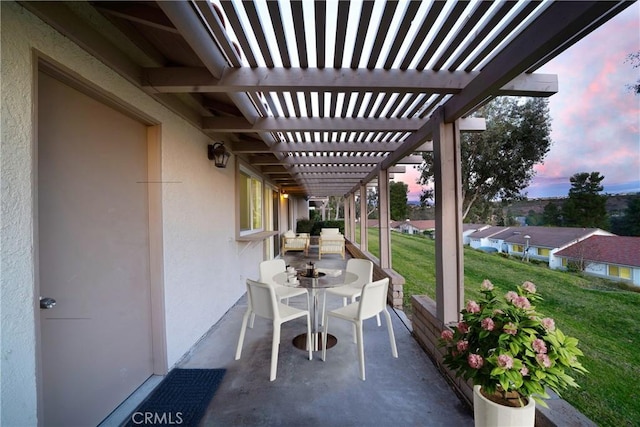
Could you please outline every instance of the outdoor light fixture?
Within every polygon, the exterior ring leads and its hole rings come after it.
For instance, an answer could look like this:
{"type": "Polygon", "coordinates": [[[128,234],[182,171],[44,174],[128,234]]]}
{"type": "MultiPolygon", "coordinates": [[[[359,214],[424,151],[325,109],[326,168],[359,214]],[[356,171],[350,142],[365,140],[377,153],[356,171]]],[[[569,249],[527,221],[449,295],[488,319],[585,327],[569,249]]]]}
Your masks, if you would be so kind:
{"type": "Polygon", "coordinates": [[[221,168],[226,168],[226,166],[230,156],[230,153],[226,149],[223,143],[218,142],[212,145],[210,143],[208,146],[208,159],[213,160],[216,167],[221,168]]]}

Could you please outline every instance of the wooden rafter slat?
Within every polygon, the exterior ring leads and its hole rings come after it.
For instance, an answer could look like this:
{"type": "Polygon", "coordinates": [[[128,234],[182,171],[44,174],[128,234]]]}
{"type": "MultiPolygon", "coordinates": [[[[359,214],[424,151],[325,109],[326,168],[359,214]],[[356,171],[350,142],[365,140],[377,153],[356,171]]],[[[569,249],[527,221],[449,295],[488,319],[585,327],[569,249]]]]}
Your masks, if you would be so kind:
{"type": "Polygon", "coordinates": [[[449,71],[453,71],[457,69],[460,64],[465,61],[474,50],[484,41],[487,36],[511,10],[518,3],[510,1],[504,3],[492,16],[491,18],[487,20],[481,29],[476,33],[474,37],[461,53],[459,53],[457,57],[448,68],[449,71]]]}
{"type": "Polygon", "coordinates": [[[388,34],[387,30],[390,26],[396,9],[398,5],[398,0],[391,0],[386,2],[381,20],[379,24],[375,40],[368,60],[367,67],[369,69],[374,69],[384,44],[385,39],[388,34]]]}
{"type": "Polygon", "coordinates": [[[465,67],[465,71],[471,71],[491,53],[508,35],[538,7],[542,3],[539,1],[533,1],[525,5],[525,6],[516,16],[509,20],[498,34],[494,35],[493,39],[487,44],[481,52],[477,54],[475,58],[465,67]]]}
{"type": "Polygon", "coordinates": [[[315,19],[316,47],[316,60],[318,68],[325,68],[325,41],[326,19],[326,0],[321,0],[314,3],[315,19]]]}
{"type": "Polygon", "coordinates": [[[283,93],[281,92],[277,92],[277,95],[278,101],[285,117],[291,117],[291,113],[290,112],[283,93]]]}
{"type": "Polygon", "coordinates": [[[304,90],[303,95],[305,102],[308,117],[309,116],[310,118],[313,114],[313,111],[311,94],[309,91],[305,91],[304,90]]]}
{"type": "Polygon", "coordinates": [[[290,96],[294,110],[295,117],[302,117],[301,109],[300,106],[296,92],[288,92],[290,96]]]}
{"type": "Polygon", "coordinates": [[[440,55],[431,69],[435,71],[439,71],[447,60],[448,61],[455,50],[456,50],[478,22],[481,22],[484,16],[493,4],[490,2],[479,2],[471,15],[466,21],[464,25],[458,29],[457,33],[449,42],[448,46],[440,55]]]}
{"type": "Polygon", "coordinates": [[[444,22],[438,30],[434,38],[415,68],[422,71],[434,55],[437,50],[445,39],[471,1],[466,0],[462,0],[457,2],[446,18],[444,22]]]}
{"type": "Polygon", "coordinates": [[[216,41],[232,67],[241,67],[239,52],[233,47],[221,20],[212,3],[206,0],[198,0],[194,2],[200,12],[206,23],[213,32],[216,41]]]}
{"type": "Polygon", "coordinates": [[[391,92],[386,92],[382,100],[379,104],[377,111],[373,114],[375,118],[379,118],[394,94],[391,92]]]}
{"type": "Polygon", "coordinates": [[[298,53],[300,67],[304,69],[308,67],[308,62],[306,44],[306,39],[303,8],[303,2],[299,1],[290,2],[292,14],[296,41],[296,46],[298,53]]]}
{"type": "Polygon", "coordinates": [[[333,64],[334,68],[342,68],[342,59],[343,59],[346,34],[349,14],[350,0],[339,0],[338,5],[338,11],[336,27],[335,50],[333,64]]]}
{"type": "Polygon", "coordinates": [[[367,32],[371,18],[374,4],[374,1],[364,1],[362,6],[355,43],[350,66],[353,69],[358,68],[362,54],[367,32]]]}
{"type": "Polygon", "coordinates": [[[252,1],[246,0],[242,2],[246,14],[259,47],[262,56],[268,68],[274,68],[274,63],[266,40],[266,36],[255,5],[252,1]]]}
{"type": "Polygon", "coordinates": [[[385,116],[386,118],[399,117],[399,114],[394,114],[398,109],[403,102],[411,97],[414,94],[408,93],[406,94],[399,94],[390,108],[385,116]]]}
{"type": "Polygon", "coordinates": [[[267,2],[267,7],[275,35],[280,56],[284,68],[291,68],[291,63],[286,40],[284,27],[282,23],[282,19],[278,2],[272,1],[267,2]]]}
{"type": "Polygon", "coordinates": [[[237,14],[237,12],[232,2],[220,2],[223,8],[226,16],[234,32],[247,61],[250,67],[257,67],[258,64],[246,36],[245,30],[237,14]]]}
{"type": "Polygon", "coordinates": [[[417,32],[399,68],[402,70],[407,70],[411,62],[412,62],[424,40],[436,21],[445,6],[445,1],[437,1],[432,4],[430,9],[424,18],[419,30],[417,32]]]}
{"type": "Polygon", "coordinates": [[[446,95],[438,95],[435,99],[425,106],[422,112],[420,113],[419,118],[424,118],[430,115],[444,99],[446,95]]]}
{"type": "Polygon", "coordinates": [[[422,2],[419,0],[411,0],[409,3],[405,11],[402,21],[394,38],[392,46],[387,56],[384,66],[385,69],[391,69],[401,47],[406,37],[418,10],[422,2]]]}

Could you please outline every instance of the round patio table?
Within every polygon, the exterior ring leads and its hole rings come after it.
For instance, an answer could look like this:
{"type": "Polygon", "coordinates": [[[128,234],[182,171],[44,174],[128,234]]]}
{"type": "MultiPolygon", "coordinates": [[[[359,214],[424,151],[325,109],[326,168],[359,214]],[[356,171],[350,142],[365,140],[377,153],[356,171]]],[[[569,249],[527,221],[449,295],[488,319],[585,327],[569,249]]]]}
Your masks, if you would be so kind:
{"type": "MultiPolygon", "coordinates": [[[[284,272],[276,274],[272,279],[280,285],[292,287],[305,288],[308,292],[310,315],[313,321],[311,342],[313,351],[317,351],[321,350],[322,334],[319,324],[319,308],[320,304],[319,297],[323,294],[325,289],[343,286],[354,282],[358,280],[358,276],[354,273],[342,270],[340,275],[331,276],[319,271],[318,277],[308,277],[304,272],[296,271],[295,276],[299,279],[297,283],[291,283],[287,280],[295,274],[284,272]]],[[[307,334],[304,333],[297,336],[293,339],[293,345],[297,348],[307,351],[307,334]]],[[[327,336],[327,348],[331,348],[337,344],[337,338],[329,333],[327,336]]]]}

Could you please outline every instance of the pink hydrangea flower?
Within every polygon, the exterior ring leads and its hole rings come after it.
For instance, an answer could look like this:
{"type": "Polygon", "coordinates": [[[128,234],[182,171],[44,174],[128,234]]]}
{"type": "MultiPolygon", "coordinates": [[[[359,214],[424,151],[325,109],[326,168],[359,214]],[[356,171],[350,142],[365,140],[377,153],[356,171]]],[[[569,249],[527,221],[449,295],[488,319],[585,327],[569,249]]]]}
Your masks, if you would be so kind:
{"type": "Polygon", "coordinates": [[[456,347],[458,351],[463,352],[467,351],[469,346],[469,345],[468,341],[464,340],[460,340],[462,341],[458,341],[456,347]]]}
{"type": "Polygon", "coordinates": [[[486,330],[491,331],[493,330],[495,325],[493,320],[490,318],[484,318],[483,320],[482,318],[481,324],[482,328],[486,330]]]}
{"type": "Polygon", "coordinates": [[[453,333],[451,330],[447,329],[446,329],[441,332],[441,338],[446,341],[451,341],[453,338],[453,333]]]}
{"type": "Polygon", "coordinates": [[[535,339],[532,344],[533,349],[539,354],[543,354],[547,353],[547,347],[545,342],[541,339],[535,339]]]}
{"type": "Polygon", "coordinates": [[[536,285],[529,281],[525,281],[522,286],[523,289],[528,292],[533,294],[536,293],[536,285]]]}
{"type": "Polygon", "coordinates": [[[484,279],[481,285],[481,289],[484,290],[490,291],[494,289],[494,286],[488,279],[484,279]]]}
{"type": "Polygon", "coordinates": [[[550,368],[552,365],[551,361],[548,355],[546,354],[536,354],[536,359],[540,365],[546,368],[550,368]]]}
{"type": "Polygon", "coordinates": [[[516,335],[518,330],[517,325],[511,322],[508,323],[503,326],[503,331],[508,334],[512,335],[516,335]]]}
{"type": "Polygon", "coordinates": [[[498,366],[508,369],[511,369],[513,366],[513,358],[508,355],[504,354],[499,356],[497,362],[498,366]]]}
{"type": "Polygon", "coordinates": [[[504,311],[500,309],[497,309],[493,310],[493,315],[495,316],[500,314],[504,314],[504,311]]]}
{"type": "Polygon", "coordinates": [[[459,322],[457,326],[458,329],[460,333],[465,334],[467,333],[469,329],[467,324],[464,322],[459,322]]]}
{"type": "Polygon", "coordinates": [[[516,296],[512,301],[513,304],[518,308],[524,309],[528,309],[532,306],[531,305],[529,301],[526,297],[522,296],[516,296]]]}
{"type": "Polygon", "coordinates": [[[505,294],[505,298],[508,302],[512,302],[514,299],[518,297],[518,295],[517,293],[513,291],[510,291],[505,294]]]}
{"type": "Polygon", "coordinates": [[[527,367],[525,366],[523,366],[520,371],[521,375],[523,376],[527,376],[529,373],[529,371],[527,367]]]}
{"type": "Polygon", "coordinates": [[[474,369],[479,369],[483,366],[484,362],[483,357],[477,354],[469,354],[468,358],[467,358],[469,366],[474,369]]]}
{"type": "Polygon", "coordinates": [[[480,311],[480,306],[474,301],[471,300],[467,302],[466,309],[469,313],[479,313],[480,311]]]}
{"type": "Polygon", "coordinates": [[[546,330],[551,331],[555,330],[555,323],[553,319],[548,317],[542,319],[541,322],[542,325],[546,330]]]}

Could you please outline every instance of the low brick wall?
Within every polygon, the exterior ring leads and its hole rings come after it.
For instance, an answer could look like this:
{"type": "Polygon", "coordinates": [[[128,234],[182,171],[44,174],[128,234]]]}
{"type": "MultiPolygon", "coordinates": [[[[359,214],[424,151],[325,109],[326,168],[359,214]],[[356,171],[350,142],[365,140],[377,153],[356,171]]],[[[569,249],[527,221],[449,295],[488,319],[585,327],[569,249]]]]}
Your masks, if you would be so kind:
{"type": "Polygon", "coordinates": [[[353,258],[366,259],[371,260],[374,264],[373,279],[374,281],[386,278],[390,278],[390,284],[388,294],[388,301],[394,308],[402,310],[403,308],[403,288],[405,281],[404,277],[399,274],[392,269],[383,269],[377,264],[379,260],[370,254],[365,253],[346,238],[346,250],[350,253],[353,258]]]}
{"type": "MultiPolygon", "coordinates": [[[[444,352],[438,345],[438,340],[442,331],[446,327],[437,319],[435,302],[427,296],[413,296],[411,301],[413,313],[412,320],[413,336],[450,383],[456,392],[469,406],[473,407],[473,393],[472,384],[459,378],[442,363],[444,352]]],[[[536,427],[563,427],[567,426],[576,427],[596,427],[594,423],[565,401],[549,390],[547,390],[551,397],[546,402],[550,408],[545,408],[540,405],[536,405],[536,418],[535,423],[536,427]]]]}

